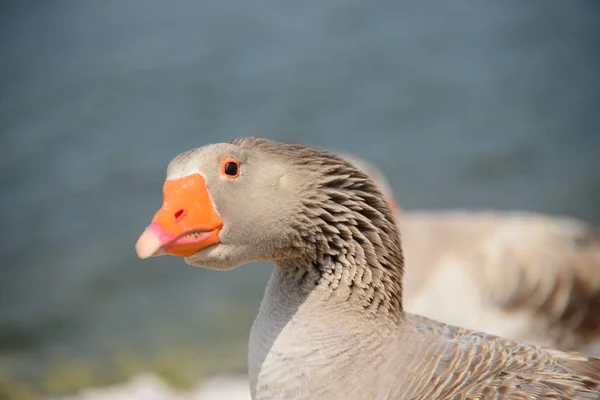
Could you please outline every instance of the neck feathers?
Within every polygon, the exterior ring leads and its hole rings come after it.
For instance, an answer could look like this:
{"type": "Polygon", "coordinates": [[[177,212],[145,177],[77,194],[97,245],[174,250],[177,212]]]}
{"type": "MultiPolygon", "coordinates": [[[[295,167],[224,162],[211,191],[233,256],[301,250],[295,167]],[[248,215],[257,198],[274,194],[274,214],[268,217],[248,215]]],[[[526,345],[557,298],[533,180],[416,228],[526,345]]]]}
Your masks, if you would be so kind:
{"type": "Polygon", "coordinates": [[[399,316],[402,312],[402,292],[403,258],[400,237],[395,218],[379,189],[365,174],[341,159],[331,156],[324,159],[319,167],[323,176],[316,180],[306,192],[303,202],[303,211],[295,228],[299,235],[299,247],[304,249],[305,258],[301,264],[296,261],[295,265],[303,265],[302,271],[293,274],[308,284],[341,296],[369,311],[399,316]]]}

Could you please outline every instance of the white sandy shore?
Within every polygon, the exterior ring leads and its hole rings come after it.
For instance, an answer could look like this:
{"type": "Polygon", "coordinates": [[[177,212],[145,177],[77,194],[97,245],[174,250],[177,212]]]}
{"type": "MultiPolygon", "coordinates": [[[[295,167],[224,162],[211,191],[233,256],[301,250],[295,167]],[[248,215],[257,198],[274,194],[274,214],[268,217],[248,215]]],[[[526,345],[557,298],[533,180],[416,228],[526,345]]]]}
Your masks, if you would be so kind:
{"type": "Polygon", "coordinates": [[[64,397],[60,400],[251,400],[247,376],[243,375],[217,375],[206,379],[196,387],[186,391],[180,391],[172,388],[156,375],[144,374],[138,376],[127,382],[113,386],[85,389],[74,395],[64,397]]]}

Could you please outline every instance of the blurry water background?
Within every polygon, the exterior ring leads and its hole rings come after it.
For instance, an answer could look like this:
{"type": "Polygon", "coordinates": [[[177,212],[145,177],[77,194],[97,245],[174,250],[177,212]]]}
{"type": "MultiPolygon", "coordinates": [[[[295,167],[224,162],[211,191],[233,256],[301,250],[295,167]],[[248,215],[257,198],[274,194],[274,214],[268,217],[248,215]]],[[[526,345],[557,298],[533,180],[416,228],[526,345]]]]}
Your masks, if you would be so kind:
{"type": "Polygon", "coordinates": [[[179,259],[162,257],[144,261],[136,260],[133,245],[159,205],[166,165],[176,154],[193,147],[238,136],[254,135],[354,152],[379,165],[388,176],[405,208],[487,208],[528,210],[572,215],[600,225],[600,4],[595,1],[448,1],[418,2],[382,1],[161,1],[157,0],[51,1],[4,1],[0,7],[0,164],[1,168],[0,283],[0,381],[6,390],[69,391],[78,386],[117,380],[136,369],[156,369],[177,383],[193,382],[209,371],[245,367],[247,336],[272,266],[258,264],[223,273],[188,267],[179,259]]]}

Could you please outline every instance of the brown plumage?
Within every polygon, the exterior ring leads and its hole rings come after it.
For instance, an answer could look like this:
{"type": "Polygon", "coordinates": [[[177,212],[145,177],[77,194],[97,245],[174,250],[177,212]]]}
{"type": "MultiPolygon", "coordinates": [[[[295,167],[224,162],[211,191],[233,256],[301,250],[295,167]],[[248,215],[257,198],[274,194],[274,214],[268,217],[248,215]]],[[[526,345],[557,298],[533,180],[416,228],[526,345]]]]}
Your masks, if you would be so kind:
{"type": "MultiPolygon", "coordinates": [[[[405,305],[407,310],[451,324],[463,326],[516,340],[600,355],[600,232],[582,221],[572,218],[551,216],[528,212],[439,210],[417,211],[398,210],[397,216],[403,236],[406,278],[405,305]]],[[[354,155],[342,155],[370,175],[382,189],[391,204],[397,204],[393,190],[383,173],[372,164],[354,155]]]]}
{"type": "Polygon", "coordinates": [[[379,188],[360,170],[334,154],[311,148],[252,138],[243,138],[224,143],[201,147],[177,157],[169,165],[163,206],[136,246],[141,257],[165,253],[184,256],[188,264],[216,269],[229,269],[252,261],[269,260],[277,264],[269,283],[250,337],[249,370],[252,396],[256,399],[535,399],[543,398],[597,399],[600,388],[600,360],[590,357],[532,346],[445,324],[405,312],[402,306],[403,257],[396,219],[379,188]]]}

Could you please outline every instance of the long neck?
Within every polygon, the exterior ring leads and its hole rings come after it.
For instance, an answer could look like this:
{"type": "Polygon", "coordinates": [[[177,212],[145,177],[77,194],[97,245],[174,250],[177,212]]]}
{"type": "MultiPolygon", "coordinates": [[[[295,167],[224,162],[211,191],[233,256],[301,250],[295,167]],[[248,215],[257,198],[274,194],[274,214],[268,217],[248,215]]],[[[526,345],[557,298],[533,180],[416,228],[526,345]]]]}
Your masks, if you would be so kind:
{"type": "Polygon", "coordinates": [[[377,187],[358,171],[354,171],[355,175],[351,175],[342,180],[335,176],[320,182],[320,186],[306,194],[301,212],[293,227],[297,235],[293,253],[300,256],[280,259],[277,263],[288,281],[309,291],[313,289],[326,292],[332,297],[341,298],[369,313],[398,316],[402,314],[402,280],[404,264],[400,235],[395,217],[377,187]]]}
{"type": "Polygon", "coordinates": [[[311,239],[309,256],[301,259],[287,260],[279,262],[276,274],[277,284],[287,287],[281,295],[288,293],[298,301],[303,301],[303,298],[322,298],[324,309],[329,302],[335,309],[340,307],[357,310],[367,315],[378,315],[396,318],[402,316],[402,290],[403,256],[397,234],[386,234],[372,224],[370,220],[357,224],[355,219],[350,223],[325,224],[319,227],[319,234],[311,233],[311,239]]]}
{"type": "MultiPolygon", "coordinates": [[[[281,259],[271,277],[251,333],[249,359],[252,384],[256,385],[259,371],[281,368],[277,361],[303,358],[302,354],[311,354],[317,347],[324,355],[358,347],[362,343],[376,343],[373,334],[381,334],[383,327],[389,327],[393,332],[403,318],[401,281],[403,261],[399,239],[395,226],[391,235],[373,235],[370,230],[353,222],[335,224],[336,234],[324,235],[322,230],[327,224],[320,227],[321,233],[313,232],[311,241],[298,241],[304,250],[301,257],[281,259]]],[[[311,235],[299,228],[300,235],[311,235]]]]}

